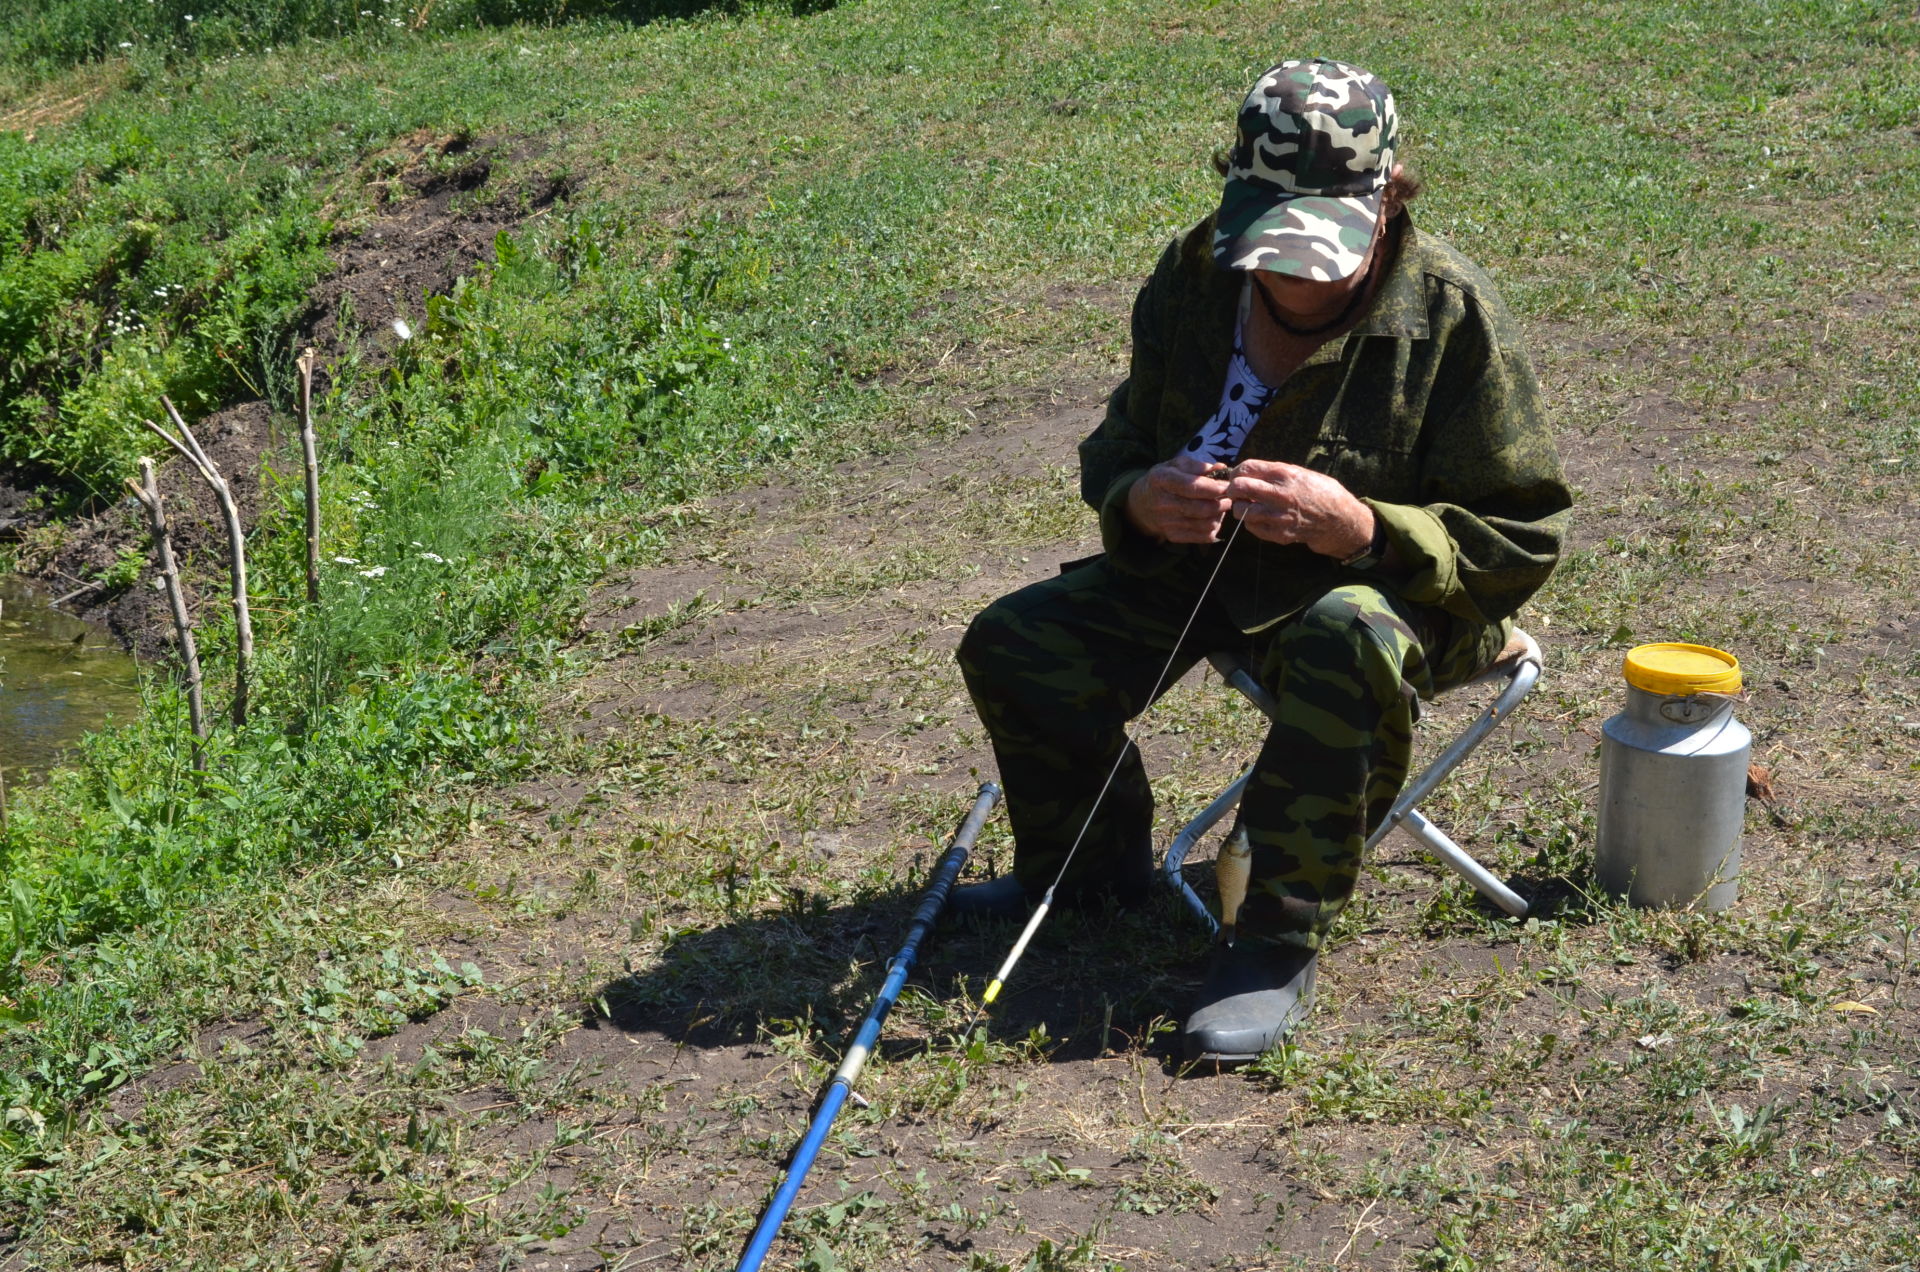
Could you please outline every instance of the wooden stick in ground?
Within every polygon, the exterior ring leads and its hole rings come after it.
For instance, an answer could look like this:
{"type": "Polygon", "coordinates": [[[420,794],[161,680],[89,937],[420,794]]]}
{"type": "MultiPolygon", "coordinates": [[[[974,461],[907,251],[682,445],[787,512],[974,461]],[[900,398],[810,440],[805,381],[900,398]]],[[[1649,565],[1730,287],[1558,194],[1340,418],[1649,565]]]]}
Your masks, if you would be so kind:
{"type": "Polygon", "coordinates": [[[319,526],[317,448],[312,417],[312,379],[315,362],[314,351],[310,348],[302,353],[297,361],[300,383],[300,433],[305,479],[306,573],[307,599],[311,605],[319,602],[319,526]]]}
{"type": "Polygon", "coordinates": [[[176,436],[147,419],[143,423],[197,469],[214,493],[224,517],[231,551],[232,604],[236,626],[236,680],[232,716],[235,727],[243,726],[246,721],[253,649],[253,640],[248,603],[244,535],[230,488],[170,400],[162,395],[161,403],[180,434],[176,436]]]}
{"type": "Polygon", "coordinates": [[[192,626],[172,549],[163,506],[152,461],[144,458],[139,461],[141,478],[138,484],[130,480],[126,483],[148,512],[161,574],[177,634],[186,681],[191,724],[194,736],[193,767],[198,772],[205,768],[204,743],[207,732],[203,703],[201,670],[192,626]]]}
{"type": "MultiPolygon", "coordinates": [[[[4,833],[7,828],[5,769],[4,764],[0,764],[0,833],[4,833]]],[[[4,602],[0,602],[0,614],[4,613],[4,602]]]]}
{"type": "Polygon", "coordinates": [[[49,602],[49,608],[57,608],[80,597],[96,590],[103,586],[99,581],[85,583],[79,588],[49,602]]]}

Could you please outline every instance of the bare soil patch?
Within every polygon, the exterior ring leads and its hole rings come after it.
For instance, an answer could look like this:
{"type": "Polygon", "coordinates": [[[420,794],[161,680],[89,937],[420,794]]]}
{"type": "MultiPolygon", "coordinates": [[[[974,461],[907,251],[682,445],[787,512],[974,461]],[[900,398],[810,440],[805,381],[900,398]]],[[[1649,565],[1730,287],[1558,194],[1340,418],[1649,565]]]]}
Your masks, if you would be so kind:
{"type": "Polygon", "coordinates": [[[537,140],[420,133],[402,138],[362,166],[394,174],[376,188],[379,209],[374,219],[334,245],[336,268],[315,287],[300,326],[304,337],[315,349],[322,368],[357,348],[382,362],[397,338],[391,327],[394,320],[419,321],[427,297],[447,292],[456,279],[493,260],[495,235],[546,211],[574,187],[574,178],[536,167],[546,148],[537,140]],[[493,184],[497,169],[514,174],[502,187],[493,184]]]}
{"type": "MultiPolygon", "coordinates": [[[[1585,1186],[1555,1173],[1553,1146],[1520,1128],[1560,1122],[1645,1140],[1687,1074],[1723,1066],[1731,1039],[1799,992],[1793,961],[1700,918],[1644,916],[1636,936],[1595,913],[1573,866],[1589,823],[1597,727],[1617,698],[1616,622],[1578,586],[1523,616],[1548,645],[1551,674],[1506,738],[1433,800],[1428,811],[1509,875],[1556,937],[1516,940],[1408,842],[1383,845],[1292,1058],[1267,1075],[1184,1075],[1171,1033],[1205,965],[1205,948],[1175,910],[1063,920],[1045,933],[991,1025],[995,1059],[971,1070],[944,1048],[1013,933],[952,930],[927,955],[868,1080],[874,1110],[852,1114],[789,1229],[794,1258],[828,1237],[845,1258],[860,1197],[873,1209],[875,1266],[1020,1266],[1043,1240],[1137,1267],[1404,1267],[1436,1248],[1452,1178],[1532,1178],[1535,1197],[1585,1186]]],[[[591,753],[624,766],[582,775],[601,798],[543,805],[548,825],[522,824],[520,843],[627,870],[621,904],[566,908],[588,968],[623,961],[564,1045],[607,1056],[613,1090],[686,1068],[649,1124],[651,1172],[622,1207],[590,1202],[580,1234],[528,1249],[556,1267],[592,1266],[586,1246],[691,1266],[728,1262],[799,1134],[837,1046],[864,1008],[943,832],[991,761],[949,663],[958,631],[987,599],[1096,548],[1089,517],[1072,509],[1072,446],[1097,420],[1105,385],[1088,382],[1059,404],[1009,404],[949,443],[828,473],[818,481],[715,499],[665,564],[609,582],[586,613],[580,647],[600,660],[555,706],[591,753]],[[726,900],[706,904],[666,880],[704,875],[726,900]],[[872,879],[872,902],[827,901],[872,879]]],[[[1798,474],[1698,440],[1700,409],[1657,388],[1660,372],[1611,383],[1613,352],[1571,348],[1548,333],[1542,374],[1579,425],[1561,430],[1571,473],[1584,492],[1573,557],[1606,560],[1690,525],[1707,566],[1685,581],[1684,605],[1765,606],[1781,627],[1836,614],[1831,576],[1796,589],[1789,568],[1756,580],[1738,519],[1798,474]],[[1697,488],[1721,522],[1705,534],[1695,505],[1658,499],[1697,488]]],[[[1834,820],[1874,779],[1832,751],[1859,725],[1860,700],[1832,692],[1836,672],[1910,655],[1912,614],[1862,586],[1822,665],[1787,667],[1772,633],[1757,651],[1752,724],[1781,776],[1788,817],[1750,821],[1743,912],[1756,917],[1804,902],[1807,870],[1868,896],[1914,864],[1914,847],[1834,820]]],[[[1142,742],[1167,798],[1167,830],[1243,762],[1255,733],[1222,715],[1220,689],[1195,682],[1176,692],[1142,742]]],[[[1912,1037],[1920,1022],[1886,942],[1822,956],[1845,977],[1830,991],[1873,1006],[1876,1037],[1912,1037]]],[[[1787,1107],[1819,1061],[1774,1061],[1739,1100],[1787,1107]]],[[[1631,600],[1619,616],[1648,640],[1678,609],[1631,600]]],[[[1444,736],[1478,705],[1436,703],[1428,736],[1444,736]]],[[[972,873],[1005,868],[1007,843],[988,834],[972,873]]],[[[1912,801],[1880,793],[1877,806],[1913,827],[1912,801]]],[[[1832,543],[1832,525],[1812,525],[1801,542],[1832,543]]],[[[1849,1143],[1876,1154],[1869,1118],[1849,1143]]],[[[1845,1039],[1845,1012],[1815,1038],[1845,1039]]]]}

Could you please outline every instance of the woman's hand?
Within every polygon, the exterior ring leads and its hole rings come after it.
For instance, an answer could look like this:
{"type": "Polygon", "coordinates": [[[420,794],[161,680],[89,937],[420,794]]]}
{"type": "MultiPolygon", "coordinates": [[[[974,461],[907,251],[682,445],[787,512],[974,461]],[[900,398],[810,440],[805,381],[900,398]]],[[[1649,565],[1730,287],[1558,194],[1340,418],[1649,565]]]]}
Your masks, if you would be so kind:
{"type": "Polygon", "coordinates": [[[1293,464],[1247,459],[1234,468],[1226,490],[1233,514],[1243,521],[1245,529],[1261,539],[1280,544],[1300,543],[1319,554],[1343,560],[1365,549],[1373,538],[1376,520],[1375,512],[1332,477],[1293,464]]]}
{"type": "Polygon", "coordinates": [[[1205,474],[1224,471],[1224,465],[1204,463],[1183,454],[1154,467],[1134,482],[1127,495],[1126,512],[1129,519],[1139,530],[1157,539],[1173,543],[1202,544],[1216,541],[1230,506],[1227,480],[1205,474]]]}

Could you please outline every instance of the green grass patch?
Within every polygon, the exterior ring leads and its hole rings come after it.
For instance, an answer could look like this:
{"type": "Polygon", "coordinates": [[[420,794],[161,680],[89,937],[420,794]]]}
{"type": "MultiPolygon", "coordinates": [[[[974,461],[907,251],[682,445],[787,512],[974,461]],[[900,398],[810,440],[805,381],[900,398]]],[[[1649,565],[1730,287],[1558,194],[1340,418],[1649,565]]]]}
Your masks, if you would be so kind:
{"type": "MultiPolygon", "coordinates": [[[[182,700],[157,680],[140,723],[91,738],[75,766],[17,796],[0,847],[7,895],[0,917],[0,1008],[6,1014],[7,1104],[44,1111],[117,1083],[171,1026],[163,1018],[118,1036],[116,1065],[88,1050],[48,1052],[50,1020],[70,1029],[117,1010],[71,968],[117,963],[124,933],[142,949],[211,892],[259,885],[291,865],[392,859],[401,835],[435,804],[538,760],[542,747],[522,736],[527,686],[561,671],[579,592],[613,563],[645,556],[647,533],[606,534],[608,507],[629,510],[677,501],[724,469],[777,451],[778,439],[731,407],[752,397],[738,359],[682,276],[659,276],[586,249],[594,228],[585,221],[522,242],[501,241],[501,265],[436,303],[397,365],[361,382],[348,364],[325,407],[327,536],[322,605],[303,605],[296,494],[257,531],[258,685],[248,726],[215,733],[205,778],[190,773],[182,700]]],[[[230,671],[231,632],[216,624],[203,643],[217,703],[230,671]]]]}
{"type": "Polygon", "coordinates": [[[419,37],[487,28],[611,22],[643,23],[715,13],[734,14],[766,10],[803,13],[831,6],[824,0],[563,0],[150,0],[134,5],[113,0],[21,0],[0,39],[0,64],[43,75],[79,63],[117,57],[176,61],[272,52],[276,47],[318,40],[350,40],[377,46],[419,37]]]}

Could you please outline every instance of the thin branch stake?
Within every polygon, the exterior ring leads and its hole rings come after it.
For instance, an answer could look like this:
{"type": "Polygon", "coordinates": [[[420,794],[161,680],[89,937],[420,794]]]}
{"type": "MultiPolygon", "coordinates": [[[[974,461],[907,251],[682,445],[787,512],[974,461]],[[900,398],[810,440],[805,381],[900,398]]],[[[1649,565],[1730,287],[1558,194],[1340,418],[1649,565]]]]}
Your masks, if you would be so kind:
{"type": "Polygon", "coordinates": [[[193,767],[197,772],[205,769],[204,740],[207,734],[202,691],[202,673],[192,626],[172,549],[163,505],[152,461],[144,458],[139,461],[140,482],[128,481],[127,486],[147,510],[155,542],[160,569],[178,638],[186,680],[191,723],[194,736],[193,767]]]}
{"type": "Polygon", "coordinates": [[[170,399],[162,394],[161,401],[164,409],[186,443],[188,458],[198,469],[218,471],[213,468],[212,462],[170,399]]]}
{"type": "Polygon", "coordinates": [[[177,437],[147,419],[143,423],[197,469],[214,493],[224,516],[231,552],[232,605],[237,634],[236,681],[232,715],[235,727],[243,726],[246,720],[253,651],[253,638],[248,605],[244,534],[230,488],[170,400],[162,395],[162,404],[179,433],[177,437]]]}
{"type": "Polygon", "coordinates": [[[305,480],[306,578],[308,603],[317,605],[319,601],[319,542],[320,538],[317,448],[312,416],[312,382],[315,359],[314,349],[308,348],[298,357],[297,366],[300,378],[300,434],[305,480]]]}
{"type": "MultiPolygon", "coordinates": [[[[4,833],[7,829],[7,796],[5,780],[5,765],[0,763],[0,833],[4,833]]],[[[4,602],[0,600],[0,614],[4,613],[4,602]]]]}
{"type": "Polygon", "coordinates": [[[49,602],[49,608],[57,608],[98,589],[104,585],[98,581],[84,583],[81,587],[49,602]]]}

